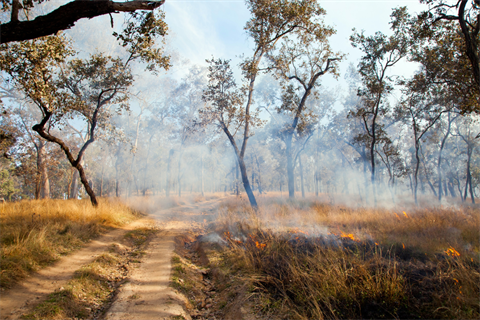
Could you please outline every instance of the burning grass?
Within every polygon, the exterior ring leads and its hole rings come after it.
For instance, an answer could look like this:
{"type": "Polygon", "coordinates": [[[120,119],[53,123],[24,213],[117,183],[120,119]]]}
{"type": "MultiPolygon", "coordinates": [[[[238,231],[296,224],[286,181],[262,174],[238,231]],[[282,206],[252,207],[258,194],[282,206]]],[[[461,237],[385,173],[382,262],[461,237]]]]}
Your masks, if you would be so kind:
{"type": "Polygon", "coordinates": [[[257,301],[258,309],[264,316],[281,315],[287,318],[311,319],[336,318],[480,318],[480,285],[479,236],[480,214],[478,209],[468,207],[456,209],[442,208],[420,209],[406,211],[400,208],[390,210],[380,209],[354,209],[308,201],[288,203],[272,199],[263,199],[258,214],[251,212],[246,205],[231,200],[224,205],[223,216],[215,231],[228,245],[223,248],[223,265],[232,265],[231,269],[249,279],[254,289],[252,295],[257,301]]]}
{"type": "Polygon", "coordinates": [[[61,256],[79,248],[91,239],[106,231],[110,228],[125,224],[138,218],[138,214],[119,202],[101,199],[98,208],[93,208],[88,200],[35,200],[6,203],[0,210],[0,240],[1,246],[0,251],[1,255],[0,266],[0,288],[8,288],[25,277],[30,273],[50,264],[61,256]]]}

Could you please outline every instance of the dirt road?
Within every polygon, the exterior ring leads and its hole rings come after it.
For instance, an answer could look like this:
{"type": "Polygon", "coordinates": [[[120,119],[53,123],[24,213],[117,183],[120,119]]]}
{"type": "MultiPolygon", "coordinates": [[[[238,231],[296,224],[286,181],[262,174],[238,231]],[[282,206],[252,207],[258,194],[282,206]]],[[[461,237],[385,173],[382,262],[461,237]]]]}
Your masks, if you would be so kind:
{"type": "Polygon", "coordinates": [[[174,238],[177,234],[190,230],[201,230],[205,224],[214,219],[220,199],[216,199],[190,205],[186,205],[150,213],[148,218],[139,220],[124,228],[113,231],[93,241],[86,247],[73,254],[63,258],[51,267],[44,269],[28,278],[22,283],[7,292],[1,292],[0,307],[0,319],[19,319],[24,312],[39,299],[44,299],[46,295],[65,285],[73,275],[81,266],[89,263],[98,255],[105,251],[113,243],[119,243],[125,232],[147,225],[154,224],[161,230],[148,247],[146,254],[139,268],[134,270],[129,277],[129,282],[123,286],[105,317],[107,319],[168,319],[175,316],[183,316],[186,320],[191,318],[184,310],[182,298],[168,287],[171,270],[171,259],[174,247],[174,238]]]}
{"type": "Polygon", "coordinates": [[[214,219],[219,201],[213,200],[204,202],[151,213],[162,233],[152,241],[148,247],[146,256],[143,263],[131,275],[129,281],[120,291],[114,303],[106,315],[105,319],[118,320],[170,319],[176,316],[182,316],[186,319],[192,319],[183,307],[185,303],[182,296],[176,294],[172,288],[168,286],[171,272],[171,260],[174,248],[174,240],[175,236],[188,230],[202,229],[206,224],[214,219]]]}

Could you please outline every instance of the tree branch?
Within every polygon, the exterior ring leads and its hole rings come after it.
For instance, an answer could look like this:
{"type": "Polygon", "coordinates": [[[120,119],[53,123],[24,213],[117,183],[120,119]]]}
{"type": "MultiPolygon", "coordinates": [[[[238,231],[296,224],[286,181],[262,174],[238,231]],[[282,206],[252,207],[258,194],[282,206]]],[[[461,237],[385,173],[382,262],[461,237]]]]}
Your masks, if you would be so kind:
{"type": "Polygon", "coordinates": [[[133,12],[137,10],[153,10],[164,4],[165,0],[158,1],[132,1],[124,2],[102,1],[72,1],[62,6],[48,14],[38,17],[31,21],[17,21],[13,20],[8,23],[0,24],[0,43],[4,43],[34,39],[40,37],[54,34],[61,30],[65,30],[74,26],[75,22],[83,18],[91,18],[107,14],[119,12],[133,12]]]}

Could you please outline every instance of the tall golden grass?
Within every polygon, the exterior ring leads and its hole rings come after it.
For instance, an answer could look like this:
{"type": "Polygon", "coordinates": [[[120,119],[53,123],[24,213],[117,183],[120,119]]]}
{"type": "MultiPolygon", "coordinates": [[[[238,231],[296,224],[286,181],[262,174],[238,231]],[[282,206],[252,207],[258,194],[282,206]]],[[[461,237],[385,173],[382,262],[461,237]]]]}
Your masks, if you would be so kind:
{"type": "Polygon", "coordinates": [[[113,200],[100,199],[98,208],[94,208],[88,200],[28,200],[6,203],[0,207],[0,240],[1,246],[0,251],[1,255],[0,266],[0,287],[5,288],[10,287],[30,273],[52,263],[60,257],[82,246],[91,239],[113,227],[121,226],[138,218],[138,214],[119,201],[113,200]]]}
{"type": "Polygon", "coordinates": [[[480,239],[480,210],[474,207],[404,209],[400,206],[390,209],[351,208],[345,206],[325,204],[312,199],[291,201],[270,197],[261,197],[259,212],[253,212],[244,200],[229,200],[224,204],[216,231],[230,244],[224,255],[223,266],[229,266],[231,272],[247,275],[255,289],[253,295],[259,297],[259,311],[265,315],[282,314],[288,318],[307,319],[365,318],[480,318],[480,239]]]}

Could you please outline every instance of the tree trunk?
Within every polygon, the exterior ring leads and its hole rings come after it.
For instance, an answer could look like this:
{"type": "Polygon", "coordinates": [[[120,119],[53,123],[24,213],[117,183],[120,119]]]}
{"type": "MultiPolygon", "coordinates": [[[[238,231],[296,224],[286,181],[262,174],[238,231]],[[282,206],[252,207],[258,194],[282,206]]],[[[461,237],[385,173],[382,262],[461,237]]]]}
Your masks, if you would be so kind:
{"type": "Polygon", "coordinates": [[[299,162],[300,175],[301,183],[301,188],[302,198],[305,198],[304,180],[303,171],[303,167],[301,159],[301,155],[299,154],[298,158],[299,162]]]}
{"type": "Polygon", "coordinates": [[[288,188],[289,196],[290,200],[291,199],[295,198],[295,189],[294,168],[293,158],[292,143],[292,135],[290,134],[289,133],[285,140],[286,146],[287,169],[288,188]]]}
{"type": "Polygon", "coordinates": [[[443,137],[440,148],[439,153],[437,165],[438,183],[438,198],[440,203],[442,199],[442,195],[443,191],[447,196],[447,190],[442,190],[442,172],[441,167],[442,157],[442,153],[451,129],[451,121],[452,123],[450,112],[448,112],[448,123],[447,130],[444,137],[443,137]]]}
{"type": "Polygon", "coordinates": [[[78,182],[79,174],[77,170],[74,170],[72,177],[69,199],[77,199],[78,197],[78,182]]]}
{"type": "Polygon", "coordinates": [[[415,153],[416,163],[414,175],[414,197],[415,203],[418,207],[418,200],[417,196],[418,186],[418,175],[420,162],[419,155],[419,149],[418,142],[419,141],[415,140],[416,145],[415,146],[415,153]]]}
{"type": "Polygon", "coordinates": [[[40,198],[42,199],[46,199],[50,198],[50,188],[48,172],[46,163],[45,158],[46,160],[46,144],[43,139],[39,139],[39,146],[38,151],[37,164],[40,175],[40,198]]]}
{"type": "Polygon", "coordinates": [[[471,158],[473,150],[473,148],[470,143],[469,145],[468,143],[467,150],[467,183],[465,187],[465,201],[467,198],[467,188],[469,185],[469,190],[472,202],[472,204],[476,204],[475,203],[474,197],[472,184],[471,167],[471,158]]]}
{"type": "Polygon", "coordinates": [[[236,172],[234,186],[235,190],[235,194],[238,198],[239,194],[239,166],[237,163],[235,168],[236,172]]]}
{"type": "Polygon", "coordinates": [[[239,158],[237,157],[241,173],[243,184],[248,197],[251,205],[255,210],[258,208],[258,205],[255,198],[249,182],[246,167],[243,158],[239,158]]]}

